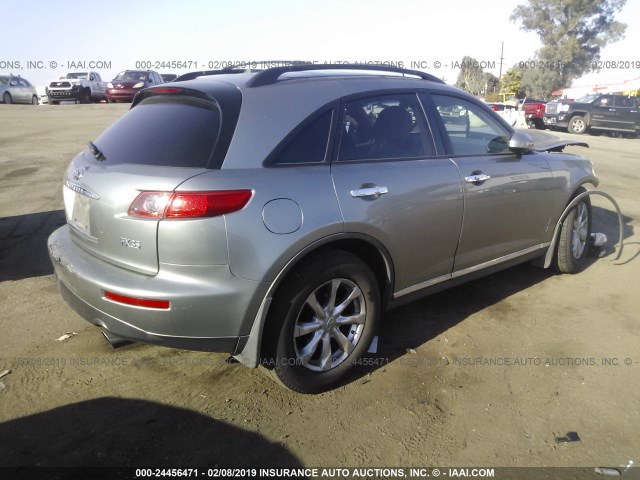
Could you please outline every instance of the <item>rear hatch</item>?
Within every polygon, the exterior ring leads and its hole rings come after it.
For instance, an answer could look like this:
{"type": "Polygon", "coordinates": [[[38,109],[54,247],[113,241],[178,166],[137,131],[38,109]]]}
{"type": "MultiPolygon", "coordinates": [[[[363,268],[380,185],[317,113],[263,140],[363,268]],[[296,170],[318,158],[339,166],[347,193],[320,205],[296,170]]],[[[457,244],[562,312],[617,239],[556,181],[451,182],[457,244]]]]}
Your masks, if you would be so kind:
{"type": "Polygon", "coordinates": [[[158,272],[158,258],[157,237],[160,218],[134,216],[129,209],[142,192],[172,192],[182,183],[192,177],[219,167],[221,163],[215,159],[226,152],[220,152],[221,111],[219,103],[204,94],[183,89],[156,89],[159,93],[169,90],[169,94],[155,94],[152,89],[139,96],[132,108],[94,141],[87,150],[73,160],[66,173],[63,189],[67,221],[71,228],[74,240],[80,247],[99,258],[128,269],[152,275],[158,272]]]}

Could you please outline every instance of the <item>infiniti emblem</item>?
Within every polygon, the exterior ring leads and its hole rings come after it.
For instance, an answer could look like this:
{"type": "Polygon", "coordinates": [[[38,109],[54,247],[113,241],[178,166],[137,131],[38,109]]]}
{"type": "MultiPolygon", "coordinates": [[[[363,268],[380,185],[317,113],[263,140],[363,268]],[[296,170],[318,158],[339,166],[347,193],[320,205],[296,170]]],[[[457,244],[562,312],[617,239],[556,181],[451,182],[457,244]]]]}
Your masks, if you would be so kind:
{"type": "Polygon", "coordinates": [[[79,180],[83,177],[84,173],[84,169],[80,168],[76,170],[72,174],[75,181],[79,180]]]}

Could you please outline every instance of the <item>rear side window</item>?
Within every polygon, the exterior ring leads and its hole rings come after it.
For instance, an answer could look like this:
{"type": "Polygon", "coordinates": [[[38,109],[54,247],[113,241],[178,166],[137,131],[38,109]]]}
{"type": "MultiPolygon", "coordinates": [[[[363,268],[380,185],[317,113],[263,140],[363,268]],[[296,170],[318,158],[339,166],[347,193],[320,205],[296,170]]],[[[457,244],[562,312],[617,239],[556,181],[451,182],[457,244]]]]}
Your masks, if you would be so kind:
{"type": "Polygon", "coordinates": [[[301,125],[297,132],[294,131],[293,136],[289,141],[285,140],[285,145],[268,163],[272,165],[321,163],[325,160],[329,138],[332,116],[332,109],[301,125]]]}
{"type": "Polygon", "coordinates": [[[338,161],[424,158],[435,154],[435,150],[426,125],[417,96],[413,94],[397,94],[359,99],[345,104],[341,121],[341,136],[338,161]]]}
{"type": "Polygon", "coordinates": [[[116,164],[125,163],[160,166],[191,167],[207,167],[220,130],[220,116],[216,108],[209,102],[189,97],[170,97],[156,96],[143,101],[128,112],[97,138],[94,143],[104,156],[107,164],[116,164]]]}
{"type": "Polygon", "coordinates": [[[634,98],[630,97],[616,96],[615,99],[615,107],[630,108],[634,108],[636,103],[634,98]]]}

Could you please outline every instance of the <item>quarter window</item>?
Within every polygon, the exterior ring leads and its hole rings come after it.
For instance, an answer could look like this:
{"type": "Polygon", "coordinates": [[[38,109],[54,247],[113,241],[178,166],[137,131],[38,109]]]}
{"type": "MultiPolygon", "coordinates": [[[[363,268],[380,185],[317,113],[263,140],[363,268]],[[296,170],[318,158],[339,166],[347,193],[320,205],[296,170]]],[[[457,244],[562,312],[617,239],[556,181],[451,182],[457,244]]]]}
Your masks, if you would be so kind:
{"type": "Polygon", "coordinates": [[[510,132],[495,119],[491,118],[491,114],[479,106],[465,100],[456,97],[441,95],[431,95],[438,113],[444,125],[454,155],[477,155],[486,154],[509,153],[509,145],[510,132]]]}
{"type": "Polygon", "coordinates": [[[340,145],[338,159],[342,161],[357,160],[401,159],[418,158],[435,155],[435,151],[432,140],[427,134],[426,124],[416,94],[399,94],[365,98],[346,103],[342,112],[340,145]]]}
{"type": "Polygon", "coordinates": [[[273,161],[269,162],[271,165],[320,163],[325,160],[329,136],[332,117],[332,109],[307,122],[300,127],[297,133],[294,131],[293,137],[290,141],[285,141],[285,146],[276,155],[273,161]]]}

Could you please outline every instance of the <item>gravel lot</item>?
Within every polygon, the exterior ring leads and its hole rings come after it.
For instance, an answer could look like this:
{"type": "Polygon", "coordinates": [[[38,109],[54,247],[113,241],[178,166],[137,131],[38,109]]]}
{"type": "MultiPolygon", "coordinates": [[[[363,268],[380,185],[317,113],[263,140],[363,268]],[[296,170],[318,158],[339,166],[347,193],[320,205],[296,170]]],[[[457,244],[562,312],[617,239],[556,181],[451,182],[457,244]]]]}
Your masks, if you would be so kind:
{"type": "MultiPolygon", "coordinates": [[[[567,150],[593,159],[602,189],[616,197],[625,215],[623,258],[614,263],[612,255],[596,260],[580,275],[561,276],[525,264],[388,312],[379,335],[379,352],[342,388],[317,396],[302,396],[279,388],[263,372],[224,362],[227,356],[136,345],[113,351],[99,331],[70,310],[58,295],[46,251],[46,236],[64,222],[61,179],[69,160],[129,107],[122,105],[0,106],[0,310],[0,371],[12,370],[0,380],[0,466],[14,465],[259,466],[624,466],[631,458],[640,463],[640,341],[638,280],[640,273],[638,222],[640,215],[640,140],[584,135],[591,148],[571,147],[567,150]],[[580,441],[558,445],[554,438],[576,431],[580,441]]],[[[595,197],[595,230],[607,233],[611,252],[618,239],[616,217],[606,200],[595,197]]]]}

